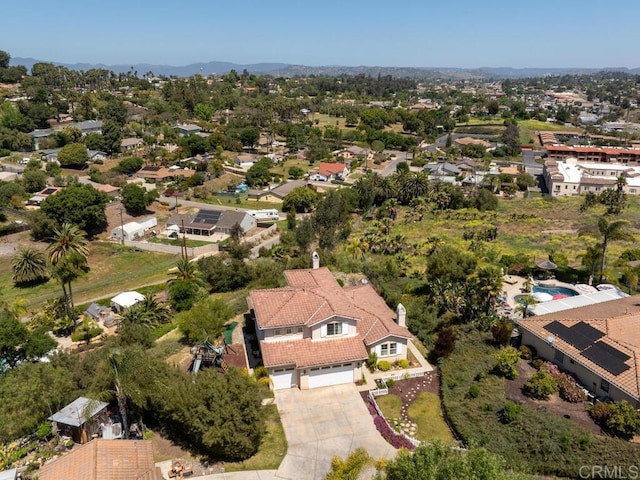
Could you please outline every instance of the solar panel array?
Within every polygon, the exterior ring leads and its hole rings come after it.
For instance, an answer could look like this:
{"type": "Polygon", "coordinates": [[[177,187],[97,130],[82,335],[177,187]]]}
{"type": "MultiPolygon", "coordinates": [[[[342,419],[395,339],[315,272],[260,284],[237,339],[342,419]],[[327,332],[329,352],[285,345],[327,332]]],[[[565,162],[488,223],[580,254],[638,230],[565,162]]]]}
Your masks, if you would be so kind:
{"type": "Polygon", "coordinates": [[[53,194],[58,190],[55,188],[47,188],[40,192],[44,195],[49,195],[53,194]]]}
{"type": "Polygon", "coordinates": [[[216,225],[222,213],[221,211],[215,210],[200,210],[192,222],[192,224],[199,224],[197,223],[203,224],[216,225]]]}
{"type": "Polygon", "coordinates": [[[597,342],[582,352],[582,355],[614,375],[618,375],[631,368],[623,362],[631,358],[622,352],[607,344],[602,342],[597,342]]]}
{"type": "Polygon", "coordinates": [[[626,354],[599,340],[606,335],[603,332],[582,321],[570,327],[567,326],[557,321],[553,321],[543,327],[548,331],[581,351],[581,355],[613,374],[618,375],[631,368],[624,363],[631,357],[626,354]]]}

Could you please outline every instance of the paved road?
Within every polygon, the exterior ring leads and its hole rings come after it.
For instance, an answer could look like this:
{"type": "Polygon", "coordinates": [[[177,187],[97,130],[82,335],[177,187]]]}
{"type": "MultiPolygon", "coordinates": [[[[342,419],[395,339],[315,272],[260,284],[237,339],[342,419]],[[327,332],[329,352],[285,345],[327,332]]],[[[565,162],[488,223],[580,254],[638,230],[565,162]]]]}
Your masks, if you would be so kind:
{"type": "Polygon", "coordinates": [[[396,155],[383,169],[378,172],[381,176],[389,176],[396,172],[397,165],[402,162],[406,162],[409,155],[407,152],[392,150],[385,150],[384,154],[391,155],[396,155]]]}

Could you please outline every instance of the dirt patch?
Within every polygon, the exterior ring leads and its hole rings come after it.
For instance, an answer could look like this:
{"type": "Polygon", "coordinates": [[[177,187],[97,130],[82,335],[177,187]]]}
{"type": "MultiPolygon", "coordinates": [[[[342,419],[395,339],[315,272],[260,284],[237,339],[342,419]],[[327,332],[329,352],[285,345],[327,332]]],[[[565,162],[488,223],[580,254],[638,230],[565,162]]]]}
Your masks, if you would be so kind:
{"type": "Polygon", "coordinates": [[[558,394],[554,394],[547,400],[536,400],[524,395],[522,388],[526,382],[536,370],[530,365],[524,361],[520,361],[517,367],[519,375],[513,380],[507,380],[505,383],[505,398],[521,404],[525,404],[553,415],[562,416],[571,420],[586,429],[596,434],[602,433],[600,427],[593,422],[586,410],[587,402],[574,403],[570,403],[561,399],[558,394]]]}
{"type": "Polygon", "coordinates": [[[155,462],[160,462],[170,460],[173,462],[178,461],[185,465],[190,465],[193,471],[192,476],[198,476],[219,473],[223,473],[222,464],[215,463],[211,464],[194,457],[188,452],[172,442],[158,433],[155,433],[152,439],[155,462]]]}

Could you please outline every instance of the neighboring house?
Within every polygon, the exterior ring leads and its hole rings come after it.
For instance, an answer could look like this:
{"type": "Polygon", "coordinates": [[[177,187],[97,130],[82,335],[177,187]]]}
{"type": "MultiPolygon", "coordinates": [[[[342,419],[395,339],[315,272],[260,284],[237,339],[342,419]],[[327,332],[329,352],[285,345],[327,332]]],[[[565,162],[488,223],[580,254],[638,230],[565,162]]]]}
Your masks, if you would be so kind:
{"type": "Polygon", "coordinates": [[[175,179],[180,177],[189,178],[197,172],[191,169],[184,169],[177,166],[173,166],[168,168],[156,166],[143,166],[136,174],[137,178],[142,178],[149,182],[163,182],[167,180],[175,179]]]}
{"type": "Polygon", "coordinates": [[[257,227],[257,221],[255,217],[244,211],[231,211],[225,210],[220,217],[215,228],[216,233],[232,234],[231,233],[236,224],[240,226],[243,235],[252,229],[257,227]]]}
{"type": "Polygon", "coordinates": [[[374,352],[380,360],[396,361],[407,357],[407,342],[413,337],[406,328],[406,310],[400,303],[395,314],[368,283],[342,288],[327,268],[319,268],[319,256],[314,252],[312,269],[292,270],[284,271],[288,287],[252,291],[248,298],[250,313],[255,320],[257,336],[264,365],[269,371],[273,389],[283,389],[295,387],[306,389],[360,381],[364,362],[374,352]]]}
{"type": "Polygon", "coordinates": [[[308,180],[303,179],[299,179],[285,182],[271,189],[270,192],[272,196],[281,201],[286,197],[286,195],[295,189],[304,186],[310,187],[308,180]]]}
{"type": "Polygon", "coordinates": [[[110,302],[111,307],[118,313],[120,313],[124,310],[134,305],[139,302],[144,300],[144,296],[138,292],[134,291],[127,291],[119,294],[112,298],[110,302]]]}
{"type": "Polygon", "coordinates": [[[640,409],[640,295],[629,297],[566,310],[561,312],[526,318],[518,321],[519,328],[522,333],[522,344],[534,347],[538,356],[556,364],[563,370],[575,375],[583,385],[597,397],[607,397],[616,401],[625,400],[640,409]]]}
{"type": "Polygon", "coordinates": [[[52,423],[54,433],[69,437],[76,443],[86,443],[96,434],[100,431],[100,424],[108,421],[108,417],[106,413],[108,403],[90,399],[83,397],[79,397],[59,411],[52,415],[48,418],[52,423]]]}
{"type": "Polygon", "coordinates": [[[97,184],[99,185],[94,185],[94,188],[98,191],[102,192],[111,197],[113,197],[117,196],[120,191],[120,187],[108,184],[97,184]]]}
{"type": "Polygon", "coordinates": [[[454,177],[461,173],[461,169],[453,163],[447,162],[438,162],[436,163],[429,163],[423,166],[423,170],[429,174],[430,176],[437,177],[453,176],[454,177]]]}
{"type": "Polygon", "coordinates": [[[583,161],[573,158],[568,158],[564,161],[549,159],[545,161],[543,169],[543,177],[549,193],[553,196],[568,196],[579,195],[589,192],[600,193],[608,189],[617,189],[618,177],[623,177],[626,183],[622,187],[624,192],[631,195],[640,195],[640,166],[634,166],[618,163],[599,163],[583,161]]]}
{"type": "MultiPolygon", "coordinates": [[[[41,155],[41,159],[46,162],[55,162],[59,163],[58,156],[61,149],[57,148],[51,150],[43,151],[41,155]]],[[[87,149],[87,154],[90,161],[103,160],[109,156],[106,152],[94,150],[87,149]]]]}
{"type": "Polygon", "coordinates": [[[250,154],[240,154],[235,157],[234,162],[234,166],[241,168],[248,168],[255,164],[259,159],[258,157],[250,154]]]}
{"type": "Polygon", "coordinates": [[[202,128],[200,126],[193,124],[179,124],[174,127],[178,132],[181,136],[187,136],[191,134],[197,134],[202,132],[202,128]]]}
{"type": "Polygon", "coordinates": [[[374,152],[368,149],[367,149],[354,145],[344,149],[333,152],[333,155],[347,159],[361,158],[369,160],[373,160],[374,156],[374,152]]]}
{"type": "Polygon", "coordinates": [[[79,129],[83,135],[90,133],[101,133],[103,122],[99,120],[87,120],[87,121],[72,123],[66,123],[62,125],[58,125],[57,128],[37,129],[27,134],[32,137],[34,142],[34,149],[39,151],[40,147],[39,144],[40,138],[46,138],[65,127],[74,127],[79,129]]]}
{"type": "Polygon", "coordinates": [[[155,466],[152,441],[148,440],[114,440],[96,439],[57,458],[41,467],[38,473],[39,480],[163,480],[160,468],[155,466]]]}
{"type": "Polygon", "coordinates": [[[255,218],[245,211],[206,209],[200,209],[196,215],[182,215],[178,214],[171,216],[167,223],[167,228],[174,226],[178,227],[180,233],[203,236],[211,236],[215,233],[230,234],[235,224],[239,224],[242,230],[243,235],[257,226],[257,222],[255,218]]]}
{"type": "Polygon", "coordinates": [[[142,139],[133,137],[131,138],[125,138],[121,141],[121,145],[120,146],[122,150],[135,150],[142,147],[144,145],[144,141],[142,139]]]}
{"type": "Polygon", "coordinates": [[[64,188],[62,187],[58,187],[50,186],[35,194],[27,201],[27,205],[32,205],[39,206],[48,196],[54,195],[58,192],[64,188]]]}
{"type": "Polygon", "coordinates": [[[321,162],[318,168],[318,171],[311,174],[308,178],[312,181],[319,181],[342,180],[349,174],[349,168],[345,164],[341,163],[335,163],[321,162]]]}

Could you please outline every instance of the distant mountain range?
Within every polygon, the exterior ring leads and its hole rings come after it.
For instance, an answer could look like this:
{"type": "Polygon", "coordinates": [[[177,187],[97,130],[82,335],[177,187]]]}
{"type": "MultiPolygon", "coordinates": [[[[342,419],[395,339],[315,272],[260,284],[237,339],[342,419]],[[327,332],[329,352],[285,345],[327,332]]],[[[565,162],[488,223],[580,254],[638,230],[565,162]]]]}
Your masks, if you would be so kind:
{"type": "MultiPolygon", "coordinates": [[[[240,73],[245,69],[252,73],[286,77],[316,75],[338,76],[363,74],[368,76],[387,75],[417,79],[436,78],[454,79],[491,78],[512,78],[539,77],[548,75],[581,74],[596,73],[602,71],[613,71],[640,74],[640,68],[613,67],[605,68],[532,68],[486,67],[472,69],[462,68],[430,67],[426,68],[406,67],[348,66],[310,66],[274,63],[238,64],[230,62],[213,61],[205,63],[197,63],[181,66],[143,64],[125,65],[111,65],[80,63],[70,64],[51,62],[56,65],[61,65],[74,70],[88,70],[94,68],[101,68],[120,73],[134,71],[140,76],[150,72],[156,75],[186,77],[200,73],[205,75],[214,74],[225,74],[233,69],[240,73]]],[[[43,61],[30,58],[16,57],[11,59],[11,65],[23,65],[29,69],[35,64],[43,61]]]]}

